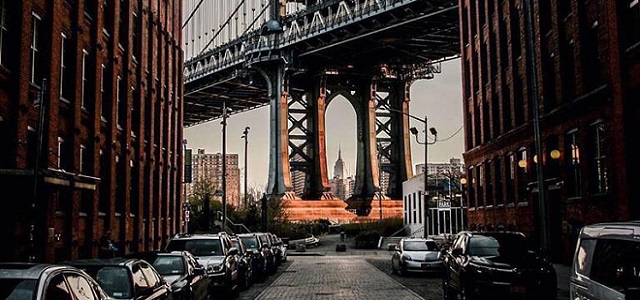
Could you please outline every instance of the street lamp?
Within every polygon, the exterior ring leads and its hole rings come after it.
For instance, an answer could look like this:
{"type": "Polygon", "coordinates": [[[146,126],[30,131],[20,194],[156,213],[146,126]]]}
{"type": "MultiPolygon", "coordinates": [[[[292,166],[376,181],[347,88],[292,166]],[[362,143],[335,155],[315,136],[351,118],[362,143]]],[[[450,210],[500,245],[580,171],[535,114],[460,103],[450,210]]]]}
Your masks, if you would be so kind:
{"type": "Polygon", "coordinates": [[[400,110],[389,108],[387,110],[405,115],[424,124],[424,141],[420,142],[418,138],[419,131],[415,127],[411,127],[410,131],[415,137],[418,144],[424,145],[424,169],[423,173],[424,177],[424,189],[423,193],[425,202],[425,214],[424,237],[427,238],[428,236],[428,232],[427,228],[429,217],[429,201],[428,176],[428,145],[436,144],[437,140],[437,133],[436,129],[432,126],[427,132],[428,124],[428,119],[426,115],[425,115],[424,119],[420,119],[420,118],[400,110]],[[428,141],[428,132],[430,132],[434,137],[433,143],[428,141]]]}
{"type": "Polygon", "coordinates": [[[431,145],[437,142],[437,130],[433,127],[429,128],[429,132],[434,136],[434,142],[428,142],[427,124],[427,116],[425,116],[423,121],[424,125],[424,141],[420,142],[418,139],[418,131],[414,126],[410,130],[416,138],[416,143],[424,145],[424,169],[423,173],[424,177],[424,188],[425,210],[425,214],[424,237],[427,238],[429,233],[427,225],[429,224],[429,201],[430,199],[428,183],[428,145],[431,145]]]}
{"type": "Polygon", "coordinates": [[[244,198],[243,204],[245,208],[248,207],[247,190],[247,185],[248,179],[247,181],[248,163],[247,157],[248,141],[248,136],[250,127],[248,126],[244,129],[242,137],[245,141],[244,148],[244,198]]]}
{"type": "Polygon", "coordinates": [[[226,132],[228,113],[232,111],[232,109],[226,107],[226,103],[223,103],[222,120],[221,124],[223,125],[222,134],[222,231],[226,231],[226,172],[226,132]]]}
{"type": "Polygon", "coordinates": [[[185,174],[183,176],[183,188],[184,200],[183,204],[184,212],[184,219],[185,223],[184,228],[185,233],[189,233],[188,232],[189,212],[190,206],[189,202],[187,198],[187,186],[188,182],[187,181],[186,172],[190,172],[190,170],[187,170],[187,162],[190,161],[190,158],[187,158],[187,139],[183,139],[183,151],[184,159],[183,157],[184,165],[184,170],[185,174]]]}

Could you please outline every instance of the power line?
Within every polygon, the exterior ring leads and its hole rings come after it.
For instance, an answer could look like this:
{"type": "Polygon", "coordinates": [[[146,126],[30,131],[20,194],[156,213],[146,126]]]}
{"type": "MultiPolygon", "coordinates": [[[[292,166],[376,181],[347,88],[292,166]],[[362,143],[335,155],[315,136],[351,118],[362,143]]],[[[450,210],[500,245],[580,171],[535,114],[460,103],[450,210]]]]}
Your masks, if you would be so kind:
{"type": "Polygon", "coordinates": [[[458,129],[452,134],[448,137],[444,139],[440,140],[437,141],[440,142],[446,141],[452,138],[456,135],[462,130],[463,126],[462,124],[459,129],[458,129]]]}

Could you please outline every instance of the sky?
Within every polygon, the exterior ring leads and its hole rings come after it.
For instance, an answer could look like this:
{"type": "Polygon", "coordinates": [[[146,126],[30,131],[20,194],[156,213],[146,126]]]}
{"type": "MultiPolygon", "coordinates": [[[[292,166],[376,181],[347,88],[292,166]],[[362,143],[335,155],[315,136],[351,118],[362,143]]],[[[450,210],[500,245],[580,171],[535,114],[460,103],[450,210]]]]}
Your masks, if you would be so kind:
{"type": "MultiPolygon", "coordinates": [[[[464,151],[463,109],[462,108],[460,58],[442,63],[442,72],[429,80],[419,80],[413,83],[410,92],[411,101],[409,107],[409,113],[419,118],[428,117],[428,127],[435,127],[438,133],[438,140],[435,144],[429,145],[428,158],[429,163],[448,162],[450,158],[461,158],[464,151]]],[[[248,138],[248,186],[261,189],[267,184],[269,151],[269,107],[265,106],[250,111],[233,114],[227,119],[227,154],[238,154],[241,177],[244,178],[244,141],[241,137],[246,126],[250,127],[248,138]]],[[[333,167],[338,157],[338,149],[342,149],[342,158],[345,163],[345,175],[355,175],[356,155],[356,125],[355,112],[345,98],[336,98],[327,106],[326,117],[326,135],[327,157],[329,176],[333,176],[333,167]]],[[[193,149],[194,154],[199,147],[205,149],[205,153],[222,153],[222,130],[221,119],[208,122],[184,129],[184,137],[187,141],[187,148],[193,149]]],[[[411,153],[413,166],[424,162],[424,146],[417,143],[412,135],[411,153]]],[[[422,142],[424,123],[411,119],[410,126],[420,129],[420,142],[422,142]]]]}

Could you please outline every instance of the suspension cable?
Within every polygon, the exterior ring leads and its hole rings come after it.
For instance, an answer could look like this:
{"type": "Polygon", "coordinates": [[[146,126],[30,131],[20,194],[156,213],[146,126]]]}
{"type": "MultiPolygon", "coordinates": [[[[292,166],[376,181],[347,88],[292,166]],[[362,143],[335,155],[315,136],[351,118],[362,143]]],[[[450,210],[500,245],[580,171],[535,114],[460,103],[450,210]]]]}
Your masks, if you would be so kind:
{"type": "Polygon", "coordinates": [[[183,23],[182,28],[183,29],[185,28],[188,23],[193,17],[201,5],[204,1],[205,0],[200,0],[196,6],[192,11],[185,22],[183,23]]]}
{"type": "Polygon", "coordinates": [[[200,53],[199,55],[203,54],[207,48],[211,45],[216,37],[222,32],[223,28],[224,28],[228,25],[230,21],[235,15],[243,4],[244,4],[245,0],[242,0],[236,7],[232,13],[229,16],[225,22],[221,25],[219,29],[212,37],[206,45],[202,48],[200,53]]]}

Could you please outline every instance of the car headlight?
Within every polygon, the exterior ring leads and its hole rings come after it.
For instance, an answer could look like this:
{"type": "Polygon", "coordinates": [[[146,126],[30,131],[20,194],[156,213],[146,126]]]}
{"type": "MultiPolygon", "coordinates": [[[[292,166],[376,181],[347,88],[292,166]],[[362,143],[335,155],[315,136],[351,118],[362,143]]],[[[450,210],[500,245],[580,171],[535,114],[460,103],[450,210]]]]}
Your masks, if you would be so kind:
{"type": "Polygon", "coordinates": [[[222,264],[210,265],[208,269],[208,273],[218,273],[223,271],[224,269],[224,263],[220,263],[222,264]]]}
{"type": "Polygon", "coordinates": [[[413,259],[407,254],[402,254],[401,258],[403,259],[401,260],[409,260],[409,261],[413,259]]]}

